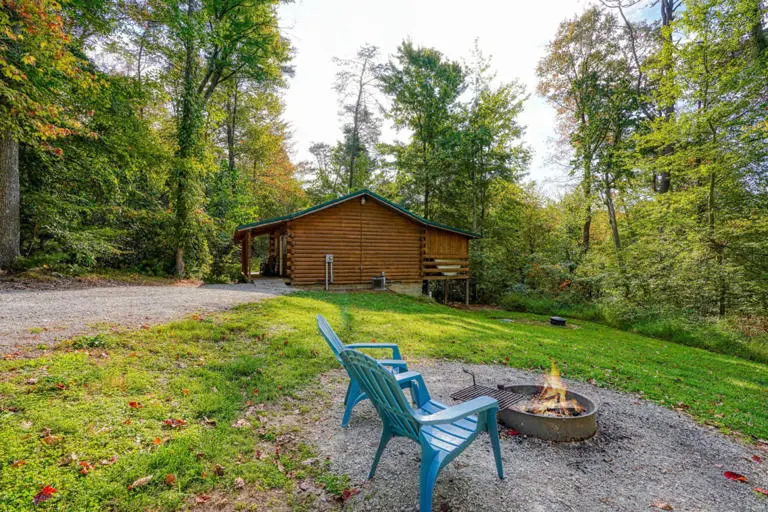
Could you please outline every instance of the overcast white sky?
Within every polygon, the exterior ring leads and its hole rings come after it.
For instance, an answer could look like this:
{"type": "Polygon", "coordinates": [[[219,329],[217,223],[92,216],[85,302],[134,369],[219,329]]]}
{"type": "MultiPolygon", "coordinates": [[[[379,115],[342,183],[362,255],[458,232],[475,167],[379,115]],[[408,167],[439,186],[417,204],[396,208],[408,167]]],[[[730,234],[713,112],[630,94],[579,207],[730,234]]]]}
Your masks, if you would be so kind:
{"type": "MultiPolygon", "coordinates": [[[[554,112],[536,92],[536,65],[561,21],[583,11],[591,2],[587,0],[542,0],[531,2],[516,0],[475,0],[470,2],[450,0],[298,0],[294,3],[282,5],[279,10],[281,27],[297,51],[293,63],[296,73],[290,81],[286,96],[286,118],[292,129],[295,161],[310,159],[309,148],[313,142],[335,143],[341,136],[338,100],[332,86],[337,69],[332,61],[333,57],[350,58],[363,43],[379,46],[387,59],[403,39],[410,37],[416,45],[434,47],[453,60],[467,59],[476,37],[483,54],[493,56],[492,65],[500,81],[518,79],[524,83],[531,95],[521,119],[527,127],[525,141],[535,151],[528,178],[543,184],[551,194],[557,188],[556,181],[563,179],[564,171],[548,162],[554,125],[554,112]]],[[[398,135],[384,124],[383,139],[390,141],[398,135]]]]}

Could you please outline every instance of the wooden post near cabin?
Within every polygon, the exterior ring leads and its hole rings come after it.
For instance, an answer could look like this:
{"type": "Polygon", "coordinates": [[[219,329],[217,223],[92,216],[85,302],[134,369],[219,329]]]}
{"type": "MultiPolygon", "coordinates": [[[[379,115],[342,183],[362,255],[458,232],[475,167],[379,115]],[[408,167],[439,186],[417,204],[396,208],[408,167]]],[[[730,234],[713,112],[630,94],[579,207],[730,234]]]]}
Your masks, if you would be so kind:
{"type": "Polygon", "coordinates": [[[444,296],[444,304],[447,305],[448,303],[448,279],[444,279],[444,284],[443,288],[444,296]]]}
{"type": "Polygon", "coordinates": [[[251,235],[249,230],[241,239],[241,272],[248,283],[250,280],[250,264],[251,256],[250,252],[251,248],[251,235]]]}
{"type": "Polygon", "coordinates": [[[467,279],[465,279],[465,305],[469,305],[470,301],[470,280],[467,276],[467,279]]]}

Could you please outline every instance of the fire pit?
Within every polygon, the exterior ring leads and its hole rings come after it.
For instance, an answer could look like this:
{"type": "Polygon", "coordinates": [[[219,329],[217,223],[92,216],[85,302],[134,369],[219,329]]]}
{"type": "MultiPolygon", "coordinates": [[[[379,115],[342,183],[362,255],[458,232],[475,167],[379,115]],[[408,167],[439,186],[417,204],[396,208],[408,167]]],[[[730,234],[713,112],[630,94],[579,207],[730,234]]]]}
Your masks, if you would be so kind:
{"type": "Polygon", "coordinates": [[[553,366],[553,372],[546,377],[547,381],[544,386],[534,385],[500,385],[495,389],[475,384],[473,374],[473,385],[450,395],[456,401],[466,401],[481,396],[491,396],[499,401],[499,422],[525,435],[558,442],[584,440],[593,436],[597,428],[596,420],[597,406],[593,401],[582,395],[566,389],[561,383],[557,369],[553,366]]]}

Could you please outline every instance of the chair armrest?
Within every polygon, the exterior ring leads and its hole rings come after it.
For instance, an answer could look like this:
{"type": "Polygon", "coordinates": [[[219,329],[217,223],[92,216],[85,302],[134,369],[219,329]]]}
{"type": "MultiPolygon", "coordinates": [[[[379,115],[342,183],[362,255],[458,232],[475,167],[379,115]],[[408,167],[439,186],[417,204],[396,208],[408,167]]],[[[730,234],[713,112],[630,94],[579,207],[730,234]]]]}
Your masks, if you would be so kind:
{"type": "Polygon", "coordinates": [[[402,389],[406,384],[410,384],[411,392],[412,397],[417,407],[421,407],[431,399],[429,392],[420,373],[415,371],[409,371],[393,375],[402,389]]]}
{"type": "Polygon", "coordinates": [[[485,411],[498,410],[498,401],[494,398],[483,396],[448,408],[444,410],[434,414],[416,417],[417,421],[423,425],[433,425],[449,423],[465,418],[471,415],[481,413],[485,411]]]}
{"type": "Polygon", "coordinates": [[[406,370],[407,372],[407,362],[403,360],[399,359],[377,359],[376,362],[383,366],[406,370]]]}
{"type": "Polygon", "coordinates": [[[374,349],[379,348],[392,349],[392,359],[401,359],[400,349],[398,345],[393,343],[355,343],[353,344],[345,345],[346,348],[358,349],[361,348],[372,348],[374,349]]]}
{"type": "Polygon", "coordinates": [[[408,383],[421,378],[421,373],[414,371],[406,371],[406,372],[395,374],[393,375],[399,384],[408,383]]]}

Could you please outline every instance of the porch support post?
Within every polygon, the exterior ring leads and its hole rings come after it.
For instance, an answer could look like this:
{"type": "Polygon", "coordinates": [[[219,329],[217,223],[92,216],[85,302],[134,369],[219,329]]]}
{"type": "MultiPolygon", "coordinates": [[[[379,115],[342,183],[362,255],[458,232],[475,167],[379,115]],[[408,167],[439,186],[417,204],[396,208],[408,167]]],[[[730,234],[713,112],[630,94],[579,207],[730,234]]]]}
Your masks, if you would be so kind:
{"type": "Polygon", "coordinates": [[[443,289],[444,287],[444,304],[448,305],[448,279],[445,279],[443,289]]]}
{"type": "Polygon", "coordinates": [[[469,305],[470,303],[470,279],[468,278],[466,279],[465,280],[465,305],[469,305]]]}
{"type": "Polygon", "coordinates": [[[241,240],[241,272],[246,280],[246,282],[250,282],[251,274],[250,270],[251,256],[250,252],[251,248],[251,235],[250,231],[247,231],[241,240]]]}

